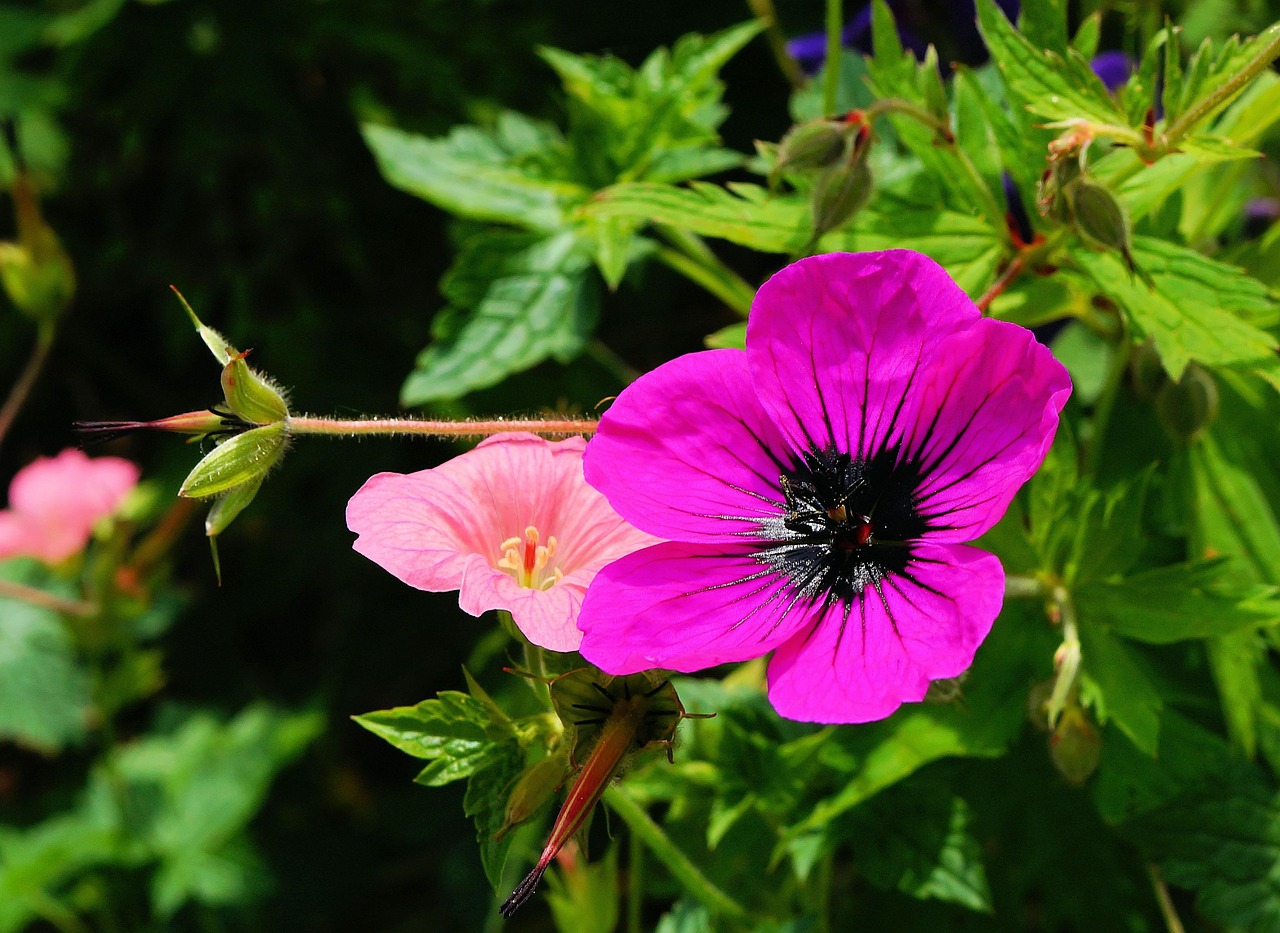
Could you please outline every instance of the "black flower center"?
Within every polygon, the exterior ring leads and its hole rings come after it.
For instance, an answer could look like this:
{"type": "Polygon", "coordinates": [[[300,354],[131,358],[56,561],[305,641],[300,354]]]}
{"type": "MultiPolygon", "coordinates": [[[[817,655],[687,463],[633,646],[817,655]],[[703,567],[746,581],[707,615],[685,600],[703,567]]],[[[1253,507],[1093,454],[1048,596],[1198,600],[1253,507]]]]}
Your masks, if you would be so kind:
{"type": "Polygon", "coordinates": [[[921,477],[919,466],[912,461],[898,462],[898,448],[890,448],[864,459],[829,450],[806,453],[798,467],[780,474],[779,481],[784,497],[784,514],[760,522],[762,535],[770,541],[758,554],[758,559],[790,577],[797,591],[806,596],[850,604],[868,586],[876,587],[887,575],[904,573],[912,557],[913,546],[930,525],[920,513],[917,492],[921,477]]]}

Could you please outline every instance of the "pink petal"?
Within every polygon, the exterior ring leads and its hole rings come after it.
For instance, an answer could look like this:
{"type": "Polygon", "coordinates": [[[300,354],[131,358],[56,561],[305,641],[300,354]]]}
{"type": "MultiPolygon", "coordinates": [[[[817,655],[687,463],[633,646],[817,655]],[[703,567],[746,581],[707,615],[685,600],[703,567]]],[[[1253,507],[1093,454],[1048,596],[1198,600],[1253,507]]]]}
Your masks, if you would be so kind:
{"type": "Polygon", "coordinates": [[[980,320],[978,309],[940,266],[921,254],[903,250],[828,254],[804,259],[781,270],[759,289],[748,322],[747,345],[752,378],[762,404],[794,450],[834,449],[846,453],[869,455],[892,443],[903,428],[901,410],[923,361],[940,341],[980,320]]]}
{"type": "Polygon", "coordinates": [[[779,434],[763,413],[751,384],[746,353],[735,350],[713,350],[686,355],[657,368],[624,390],[602,418],[598,432],[587,446],[584,465],[588,482],[603,492],[620,514],[634,525],[660,537],[690,541],[734,541],[739,534],[757,528],[750,516],[777,515],[783,510],[778,476],[792,466],[779,434]]]}
{"type": "Polygon", "coordinates": [[[51,563],[63,560],[84,548],[96,523],[116,510],[127,495],[136,485],[139,477],[138,467],[130,461],[114,457],[91,458],[71,447],[51,458],[40,457],[16,473],[10,487],[10,512],[22,518],[15,524],[12,520],[4,534],[8,547],[20,546],[18,553],[33,555],[51,563]],[[20,545],[13,544],[16,526],[22,529],[20,545]]]}
{"type": "Polygon", "coordinates": [[[919,544],[905,575],[885,577],[878,592],[869,588],[851,608],[833,605],[815,626],[778,648],[769,666],[769,698],[779,713],[790,719],[818,722],[865,722],[884,718],[904,702],[920,701],[932,680],[954,677],[967,669],[1002,606],[1005,573],[995,556],[967,546],[919,544]]]}
{"type": "Polygon", "coordinates": [[[473,449],[433,469],[407,475],[388,473],[372,476],[350,500],[347,510],[347,526],[359,536],[352,547],[413,587],[436,593],[457,589],[462,610],[477,616],[490,609],[506,609],[530,641],[553,650],[574,650],[580,638],[575,617],[587,584],[602,565],[657,540],[624,523],[600,493],[586,484],[582,469],[584,442],[580,437],[554,443],[533,435],[515,432],[491,437],[473,449]],[[558,542],[554,564],[564,576],[546,589],[524,587],[498,563],[503,557],[502,543],[511,538],[524,539],[526,527],[535,526],[544,545],[554,536],[558,542]]]}
{"type": "Polygon", "coordinates": [[[963,333],[952,336],[937,349],[914,389],[910,450],[923,466],[923,481],[917,492],[921,509],[940,530],[928,533],[931,540],[958,542],[972,540],[998,522],[1020,486],[1036,471],[1051,445],[1060,413],[1072,389],[1066,369],[1025,328],[985,319],[963,333]]]}
{"type": "Polygon", "coordinates": [[[808,624],[813,608],[793,596],[789,580],[752,557],[755,547],[739,545],[712,545],[668,542],[636,552],[604,568],[591,584],[577,621],[584,634],[580,650],[584,657],[610,674],[626,674],[654,668],[688,671],[761,656],[808,624]]]}

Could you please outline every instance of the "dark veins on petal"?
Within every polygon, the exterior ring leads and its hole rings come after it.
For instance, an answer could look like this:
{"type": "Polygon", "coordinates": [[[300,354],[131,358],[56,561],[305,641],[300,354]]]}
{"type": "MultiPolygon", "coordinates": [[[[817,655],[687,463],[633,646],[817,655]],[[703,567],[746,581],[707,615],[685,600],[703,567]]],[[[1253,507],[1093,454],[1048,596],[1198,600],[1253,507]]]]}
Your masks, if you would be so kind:
{"type": "Polygon", "coordinates": [[[779,480],[785,500],[783,514],[756,520],[760,530],[754,535],[766,540],[755,559],[790,578],[798,596],[849,605],[869,586],[879,589],[879,582],[892,574],[912,578],[907,571],[914,544],[930,527],[928,517],[922,514],[917,494],[922,472],[915,460],[899,461],[899,448],[883,449],[866,460],[830,450],[805,453],[799,466],[782,474],[779,480]]]}

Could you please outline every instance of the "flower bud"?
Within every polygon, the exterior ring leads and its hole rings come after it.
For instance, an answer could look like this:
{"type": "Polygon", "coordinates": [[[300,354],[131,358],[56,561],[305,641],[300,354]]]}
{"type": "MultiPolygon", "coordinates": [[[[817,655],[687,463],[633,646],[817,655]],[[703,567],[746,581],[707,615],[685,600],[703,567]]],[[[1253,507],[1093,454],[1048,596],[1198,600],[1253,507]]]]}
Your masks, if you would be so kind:
{"type": "Polygon", "coordinates": [[[813,233],[809,245],[809,249],[823,236],[848,222],[869,198],[872,188],[872,178],[867,162],[869,138],[862,132],[849,158],[828,167],[819,175],[815,183],[812,196],[813,233]]]}
{"type": "Polygon", "coordinates": [[[525,770],[517,781],[507,800],[503,824],[494,838],[499,839],[516,826],[525,821],[543,807],[569,774],[569,764],[562,755],[552,755],[539,760],[525,770]]]}
{"type": "Polygon", "coordinates": [[[1065,709],[1048,741],[1050,757],[1056,769],[1073,786],[1082,786],[1098,767],[1101,751],[1101,735],[1082,709],[1076,705],[1065,709]]]}
{"type": "Polygon", "coordinates": [[[268,378],[251,369],[245,361],[246,352],[235,355],[223,368],[221,383],[228,408],[235,414],[246,421],[262,425],[281,422],[288,417],[289,412],[283,391],[268,378]]]}
{"type": "Polygon", "coordinates": [[[1158,419],[1167,432],[1178,441],[1191,442],[1216,420],[1219,408],[1219,394],[1213,377],[1206,369],[1193,362],[1188,365],[1179,381],[1167,381],[1156,396],[1155,405],[1158,419]]]}
{"type": "Polygon", "coordinates": [[[1148,400],[1154,399],[1159,391],[1169,380],[1153,341],[1148,340],[1135,349],[1130,361],[1130,374],[1134,391],[1140,398],[1148,400]]]}
{"type": "Polygon", "coordinates": [[[782,139],[778,146],[776,162],[769,178],[770,187],[774,188],[778,175],[785,171],[805,171],[825,168],[835,163],[846,151],[853,137],[846,123],[824,119],[817,119],[795,125],[782,139]]]}
{"type": "Polygon", "coordinates": [[[1086,244],[1096,249],[1119,251],[1131,265],[1130,253],[1131,239],[1129,222],[1118,201],[1107,188],[1080,177],[1061,190],[1069,203],[1070,214],[1075,228],[1086,244]]]}
{"type": "Polygon", "coordinates": [[[74,269],[54,230],[43,220],[34,188],[26,171],[19,170],[15,174],[12,191],[18,237],[16,242],[0,242],[0,282],[14,304],[20,311],[38,322],[49,323],[57,319],[69,304],[75,291],[74,269]]]}

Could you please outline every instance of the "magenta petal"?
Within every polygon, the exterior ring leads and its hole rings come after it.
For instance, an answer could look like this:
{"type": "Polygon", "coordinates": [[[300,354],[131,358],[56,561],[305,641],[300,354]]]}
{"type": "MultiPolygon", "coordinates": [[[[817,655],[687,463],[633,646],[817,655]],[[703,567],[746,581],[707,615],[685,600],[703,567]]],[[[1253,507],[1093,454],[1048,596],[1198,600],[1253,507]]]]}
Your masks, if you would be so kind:
{"type": "Polygon", "coordinates": [[[584,657],[610,674],[625,674],[653,668],[693,671],[723,663],[757,657],[776,647],[807,625],[814,610],[808,602],[795,598],[788,580],[754,558],[751,546],[720,546],[670,542],[640,550],[604,568],[591,584],[577,621],[584,634],[580,650],[584,657]]]}
{"type": "Polygon", "coordinates": [[[882,579],[878,590],[869,587],[849,609],[839,603],[828,607],[818,624],[778,648],[769,666],[769,698],[780,714],[791,719],[818,722],[865,722],[884,718],[904,702],[921,701],[932,680],[954,677],[966,670],[1000,610],[1004,586],[1004,572],[996,556],[961,545],[918,544],[905,574],[882,579]]]}
{"type": "Polygon", "coordinates": [[[930,359],[927,373],[918,378],[912,401],[916,409],[909,448],[921,465],[923,478],[917,492],[920,511],[931,518],[930,540],[958,542],[972,540],[998,522],[1020,486],[1037,470],[1052,442],[1060,413],[1072,389],[1067,371],[1029,331],[1008,323],[985,320],[946,341],[930,359]]]}
{"type": "Polygon", "coordinates": [[[785,446],[761,409],[750,381],[746,352],[734,350],[715,350],[686,355],[657,368],[624,390],[602,418],[597,435],[588,443],[584,464],[587,481],[603,493],[618,513],[637,527],[665,539],[732,542],[738,534],[757,528],[752,518],[779,515],[783,508],[778,476],[791,465],[783,463],[785,446]]]}
{"type": "Polygon", "coordinates": [[[758,292],[748,324],[747,344],[752,378],[762,404],[794,450],[832,449],[865,456],[891,444],[902,429],[901,409],[923,361],[940,341],[980,320],[978,309],[942,268],[924,255],[902,250],[855,254],[836,253],[813,257],[788,266],[768,280],[758,292]]]}

